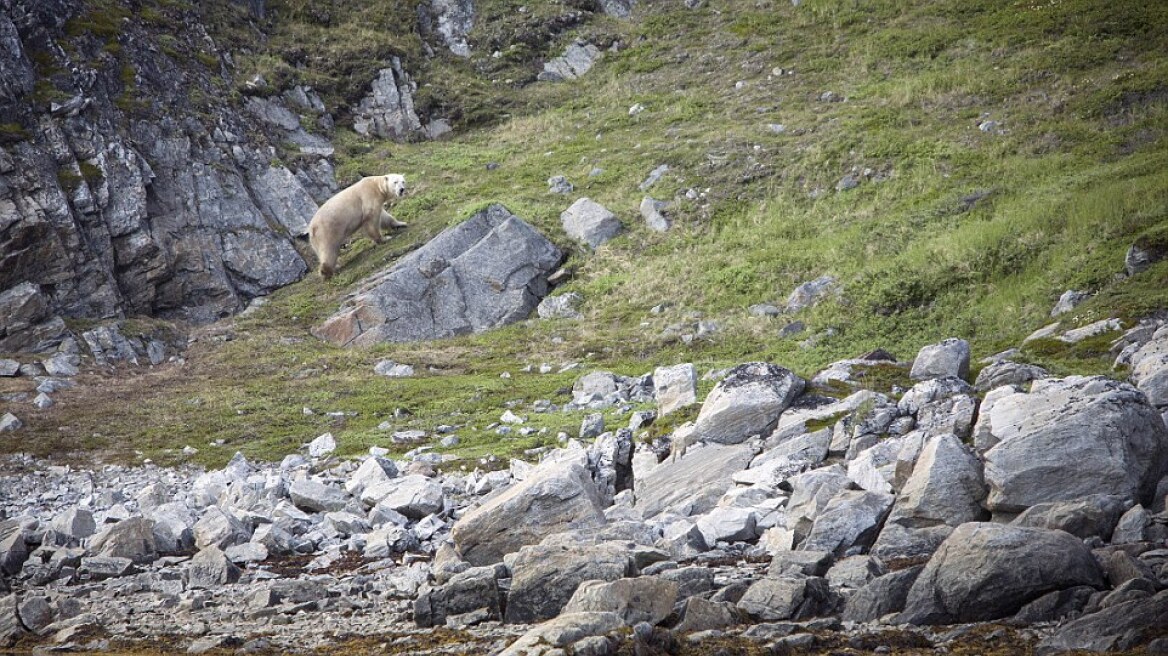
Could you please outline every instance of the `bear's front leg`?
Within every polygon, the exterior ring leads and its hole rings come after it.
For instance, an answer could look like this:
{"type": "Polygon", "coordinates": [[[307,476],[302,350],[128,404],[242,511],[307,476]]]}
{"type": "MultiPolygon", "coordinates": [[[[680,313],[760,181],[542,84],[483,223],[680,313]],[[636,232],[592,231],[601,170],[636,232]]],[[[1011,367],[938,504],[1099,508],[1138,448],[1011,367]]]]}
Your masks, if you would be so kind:
{"type": "Polygon", "coordinates": [[[399,221],[383,209],[382,209],[379,222],[381,229],[386,230],[393,228],[402,228],[409,227],[407,223],[399,221]]]}
{"type": "Polygon", "coordinates": [[[381,244],[384,240],[377,220],[370,220],[364,222],[363,226],[366,234],[375,244],[381,244]]]}

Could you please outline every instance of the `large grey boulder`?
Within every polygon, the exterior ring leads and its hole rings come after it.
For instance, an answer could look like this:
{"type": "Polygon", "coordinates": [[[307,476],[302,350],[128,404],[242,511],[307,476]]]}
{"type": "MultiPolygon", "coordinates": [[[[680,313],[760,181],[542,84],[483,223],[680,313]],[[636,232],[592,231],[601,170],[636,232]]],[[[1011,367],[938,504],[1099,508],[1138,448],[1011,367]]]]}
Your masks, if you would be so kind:
{"type": "Polygon", "coordinates": [[[1131,356],[1131,378],[1138,388],[1147,395],[1149,402],[1162,410],[1168,409],[1168,324],[1159,328],[1149,341],[1131,356]]]}
{"type": "Polygon", "coordinates": [[[839,557],[855,547],[863,549],[870,547],[876,538],[894,501],[893,495],[878,492],[868,491],[845,490],[832,498],[817,516],[807,537],[799,546],[799,550],[831,552],[839,557]]]}
{"type": "Polygon", "coordinates": [[[787,507],[787,527],[793,530],[798,541],[804,539],[810,531],[815,520],[832,499],[852,485],[851,479],[837,466],[831,466],[803,473],[793,477],[789,481],[792,491],[787,507]]]}
{"type": "Polygon", "coordinates": [[[230,513],[216,506],[209,506],[192,528],[195,544],[200,550],[211,546],[221,549],[246,542],[251,538],[252,531],[249,526],[230,513]]]}
{"type": "Polygon", "coordinates": [[[802,620],[832,612],[839,600],[831,590],[826,580],[819,577],[785,576],[776,578],[767,576],[752,583],[737,603],[738,608],[755,619],[766,622],[784,620],[802,620]]]}
{"type": "Polygon", "coordinates": [[[646,518],[651,518],[667,510],[686,516],[702,514],[713,508],[718,500],[733,483],[732,476],[746,467],[754,456],[754,450],[748,445],[718,445],[712,444],[688,449],[684,456],[668,459],[652,468],[640,479],[635,482],[636,500],[635,508],[646,518]]]}
{"type": "Polygon", "coordinates": [[[349,494],[342,488],[310,478],[304,478],[294,481],[289,488],[289,495],[292,501],[297,507],[307,511],[316,512],[330,512],[344,510],[352,500],[349,494]]]}
{"type": "Polygon", "coordinates": [[[136,563],[148,563],[154,561],[159,555],[154,533],[154,521],[141,517],[132,517],[111,525],[93,538],[89,545],[90,553],[97,556],[127,558],[136,563]]]}
{"type": "Polygon", "coordinates": [[[241,575],[241,570],[217,547],[213,545],[205,548],[198,552],[191,560],[186,571],[186,583],[189,588],[205,588],[212,589],[238,581],[241,575]]]}
{"type": "Polygon", "coordinates": [[[872,622],[886,615],[904,610],[910,589],[924,568],[924,565],[917,565],[875,578],[847,598],[841,617],[843,621],[862,622],[872,622]]]}
{"type": "Polygon", "coordinates": [[[908,480],[899,495],[888,521],[912,528],[923,528],[940,524],[955,526],[984,518],[984,511],[979,504],[987,494],[980,463],[974,454],[953,434],[943,434],[930,439],[925,445],[908,480]]]}
{"type": "Polygon", "coordinates": [[[901,622],[916,624],[944,624],[994,620],[1012,615],[1024,605],[1049,592],[1080,585],[1103,587],[1103,577],[1098,564],[1088,548],[1078,539],[1065,532],[982,523],[968,523],[957,527],[941,545],[911,588],[901,622]]]}
{"type": "Polygon", "coordinates": [[[448,617],[477,613],[481,614],[483,620],[502,620],[502,594],[498,584],[496,566],[470,568],[454,575],[442,585],[432,588],[427,586],[422,589],[414,603],[414,617],[418,627],[443,626],[448,617]]]}
{"type": "Polygon", "coordinates": [[[1163,630],[1168,624],[1168,589],[1148,598],[1128,601],[1110,606],[1099,611],[1070,621],[1058,627],[1054,633],[1039,643],[1036,652],[1041,656],[1047,656],[1071,651],[1108,652],[1132,650],[1145,645],[1155,638],[1163,636],[1163,630]]]}
{"type": "Polygon", "coordinates": [[[1036,381],[1030,394],[1011,394],[994,402],[985,421],[996,445],[985,453],[985,476],[990,489],[985,505],[993,511],[1018,512],[1038,503],[1072,500],[1093,494],[1116,495],[1137,501],[1150,500],[1158,481],[1168,469],[1168,429],[1157,411],[1148,404],[1145,396],[1130,385],[1101,377],[1074,377],[1036,381]]]}
{"type": "Polygon", "coordinates": [[[988,365],[979,372],[974,384],[975,389],[981,392],[985,392],[1006,385],[1024,385],[1032,381],[1048,378],[1049,374],[1046,370],[1036,365],[1017,363],[1010,361],[1002,361],[988,365]]]}
{"type": "Polygon", "coordinates": [[[697,381],[696,370],[692,362],[656,368],[653,373],[654,392],[658,407],[659,416],[664,416],[682,408],[696,403],[696,391],[697,381]]]}
{"type": "MultiPolygon", "coordinates": [[[[605,612],[584,612],[582,613],[566,613],[534,627],[501,652],[496,656],[534,656],[550,652],[555,653],[551,648],[560,648],[570,646],[588,637],[605,635],[625,626],[619,615],[605,612]]],[[[558,653],[564,653],[561,648],[558,653]]]]}
{"type": "Polygon", "coordinates": [[[582,583],[589,580],[614,581],[629,575],[632,569],[632,554],[625,545],[616,542],[571,547],[536,545],[522,547],[511,564],[512,580],[504,617],[508,623],[532,623],[552,618],[559,614],[582,583]]]}
{"type": "Polygon", "coordinates": [[[1105,495],[1091,495],[1083,498],[1068,501],[1041,503],[1030,507],[1011,522],[1012,525],[1062,530],[1083,539],[1095,536],[1110,542],[1112,534],[1120,519],[1131,505],[1131,500],[1123,496],[1105,495]]]}
{"type": "Polygon", "coordinates": [[[428,515],[441,511],[444,507],[444,497],[441,483],[422,475],[415,474],[375,485],[366,489],[363,499],[376,499],[377,507],[390,509],[413,519],[421,519],[428,515]]]}
{"type": "Polygon", "coordinates": [[[419,249],[399,260],[394,266],[367,279],[356,292],[345,299],[339,311],[313,330],[314,335],[337,344],[351,346],[433,339],[480,332],[527,318],[548,290],[547,278],[564,256],[559,249],[528,224],[500,205],[492,205],[459,225],[446,230],[419,249]]]}
{"type": "Polygon", "coordinates": [[[970,346],[966,340],[951,338],[923,347],[914,360],[910,375],[910,379],[921,380],[951,376],[963,379],[968,376],[970,359],[970,346]]]}
{"type": "Polygon", "coordinates": [[[987,494],[980,462],[973,453],[952,434],[944,434],[932,438],[926,443],[908,480],[898,496],[882,531],[873,548],[873,553],[884,559],[917,557],[930,554],[948,536],[952,528],[967,522],[979,521],[989,518],[980,504],[987,494]]]}
{"type": "Polygon", "coordinates": [[[562,212],[560,217],[564,231],[572,238],[585,244],[591,249],[595,249],[621,232],[624,226],[614,213],[598,203],[586,197],[577,200],[567,209],[562,212]]]}
{"type": "Polygon", "coordinates": [[[12,520],[0,521],[0,574],[13,576],[19,573],[30,552],[25,537],[24,531],[18,521],[12,520]]]}
{"type": "Polygon", "coordinates": [[[728,374],[708,395],[695,422],[695,439],[724,444],[737,444],[755,435],[766,435],[775,427],[781,415],[803,391],[806,383],[803,379],[786,369],[769,363],[755,362],[735,366],[728,374]]]}
{"type": "Polygon", "coordinates": [[[562,612],[566,613],[583,612],[612,612],[617,614],[630,626],[639,622],[648,622],[655,625],[665,619],[673,610],[679,587],[676,582],[652,576],[643,576],[632,578],[622,578],[610,582],[594,580],[585,581],[579,585],[562,612]]]}
{"type": "Polygon", "coordinates": [[[452,528],[452,537],[463,559],[477,567],[502,561],[503,556],[540,541],[545,536],[571,529],[597,527],[605,523],[601,499],[587,472],[577,463],[539,468],[532,477],[512,486],[462,517],[452,528]]]}

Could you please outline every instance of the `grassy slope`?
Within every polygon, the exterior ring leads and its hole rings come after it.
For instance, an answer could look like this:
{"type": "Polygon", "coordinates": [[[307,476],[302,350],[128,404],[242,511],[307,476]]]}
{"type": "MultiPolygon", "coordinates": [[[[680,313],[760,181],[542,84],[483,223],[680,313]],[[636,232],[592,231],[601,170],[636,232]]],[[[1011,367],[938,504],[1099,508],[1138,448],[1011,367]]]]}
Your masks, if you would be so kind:
{"type": "MultiPolygon", "coordinates": [[[[388,418],[399,428],[458,424],[464,455],[518,453],[579,425],[580,415],[528,413],[533,399],[567,400],[557,393],[581,373],[520,373],[525,364],[576,362],[635,375],[678,361],[695,361],[701,371],[749,360],[772,360],[806,375],[833,361],[881,346],[908,360],[922,344],[952,335],[969,338],[978,357],[1006,348],[1049,321],[1049,309],[1063,289],[1089,289],[1098,295],[1063,322],[1078,325],[1109,315],[1130,320],[1168,306],[1168,262],[1130,279],[1119,278],[1125,250],[1137,237],[1164,240],[1168,222],[1168,5],[1137,0],[1021,2],[981,0],[747,2],[716,0],[695,11],[674,3],[641,3],[633,22],[598,19],[560,36],[560,42],[578,35],[624,44],[578,82],[518,86],[505,81],[532,75],[535,52],[512,48],[496,59],[481,51],[471,63],[442,56],[424,68],[423,105],[445,109],[462,128],[456,137],[431,144],[370,143],[341,132],[338,172],[343,183],[362,172],[403,171],[414,188],[394,213],[412,227],[381,247],[360,239],[343,255],[341,276],[326,286],[315,275],[274,295],[262,311],[235,322],[232,341],[205,340],[193,348],[183,373],[139,392],[139,403],[104,405],[100,419],[65,408],[32,428],[50,451],[86,435],[87,446],[133,446],[167,461],[182,444],[200,446],[202,462],[219,464],[236,451],[274,459],[330,428],[349,454],[389,441],[375,426],[388,418]],[[525,323],[481,336],[347,352],[319,343],[306,331],[333,310],[349,286],[488,202],[502,202],[570,251],[574,278],[562,290],[582,293],[584,321],[525,323]],[[558,213],[583,194],[615,210],[630,229],[594,254],[579,252],[561,232],[558,213]],[[799,317],[810,330],[791,339],[777,336],[787,320],[751,317],[748,305],[782,301],[798,283],[826,273],[839,278],[842,294],[799,317]],[[663,162],[672,169],[648,193],[671,202],[674,229],[663,235],[646,230],[637,214],[642,179],[663,162]],[[501,438],[485,428],[513,401],[546,435],[501,438]],[[670,324],[692,325],[698,316],[720,324],[716,336],[687,345],[663,333],[670,324]],[[417,379],[389,380],[372,375],[372,364],[385,356],[417,367],[417,379]],[[578,189],[567,197],[546,193],[547,177],[566,174],[578,189]],[[868,169],[874,174],[850,192],[833,190],[841,176],[868,169]],[[1000,122],[1000,132],[977,129],[984,119],[1000,122]],[[961,199],[988,192],[984,199],[966,208],[961,199]],[[352,413],[343,420],[320,415],[323,410],[352,413]],[[799,345],[810,334],[822,335],[813,348],[799,345]],[[704,195],[693,201],[681,195],[691,187],[704,195]],[[845,100],[823,101],[828,90],[845,100]],[[396,407],[413,414],[392,419],[396,407]]],[[[319,86],[336,104],[354,101],[323,64],[295,70],[277,65],[293,44],[336,43],[284,1],[268,47],[241,57],[245,64],[319,86]]],[[[1027,355],[1059,373],[1106,371],[1097,351],[1043,349],[1027,355]]],[[[483,0],[480,9],[498,17],[476,34],[481,44],[530,20],[504,0],[483,0]]],[[[418,46],[407,37],[373,31],[344,53],[413,54],[418,46]]],[[[393,13],[391,4],[367,3],[371,26],[393,13]]]]}

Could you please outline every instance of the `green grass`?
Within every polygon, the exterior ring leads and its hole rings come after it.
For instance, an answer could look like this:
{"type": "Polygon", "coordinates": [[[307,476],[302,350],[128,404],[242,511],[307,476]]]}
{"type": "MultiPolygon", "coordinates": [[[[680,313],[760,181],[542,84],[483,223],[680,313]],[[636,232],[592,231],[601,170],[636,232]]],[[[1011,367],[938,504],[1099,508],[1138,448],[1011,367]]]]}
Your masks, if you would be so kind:
{"type": "MultiPolygon", "coordinates": [[[[1168,247],[1168,6],[1137,1],[806,0],[801,4],[715,0],[694,11],[671,4],[641,4],[630,22],[589,15],[576,24],[564,21],[575,3],[523,3],[483,0],[468,60],[442,53],[425,61],[406,4],[272,1],[267,21],[254,21],[229,2],[204,2],[198,10],[216,21],[216,41],[234,48],[236,91],[259,72],[274,92],[305,83],[322,93],[340,124],[390,57],[398,56],[419,83],[418,110],[453,120],[458,131],[440,142],[399,144],[365,139],[340,126],[334,134],[338,183],[386,171],[404,173],[412,191],[393,211],[411,227],[379,247],[359,238],[342,254],[340,274],[327,285],[314,275],[276,293],[259,313],[234,323],[234,341],[198,344],[187,358],[191,373],[146,392],[140,404],[102,416],[109,429],[86,444],[133,445],[164,461],[189,442],[206,465],[224,462],[237,448],[254,457],[276,458],[330,429],[347,455],[389,442],[379,423],[390,419],[396,429],[459,425],[460,455],[517,454],[577,430],[583,413],[537,415],[528,410],[535,399],[565,402],[559,391],[589,369],[640,375],[660,365],[694,361],[700,372],[752,360],[774,361],[808,377],[832,361],[883,348],[907,361],[923,345],[953,335],[971,340],[976,358],[1007,349],[1049,321],[1049,309],[1065,289],[1088,290],[1095,295],[1062,322],[1067,329],[1114,315],[1128,323],[1168,306],[1168,262],[1132,277],[1122,276],[1124,254],[1131,243],[1168,247]],[[565,249],[573,276],[560,290],[581,293],[584,320],[555,322],[531,321],[483,334],[435,342],[347,351],[322,343],[309,334],[361,280],[488,203],[501,202],[565,249]],[[628,230],[592,254],[573,244],[561,230],[559,213],[582,195],[613,209],[628,230]],[[583,79],[559,84],[531,83],[543,59],[578,37],[616,46],[583,79]],[[746,310],[757,302],[782,303],[796,285],[827,273],[838,278],[840,293],[795,317],[758,318],[746,310]],[[645,194],[670,203],[671,232],[658,234],[645,228],[636,209],[645,194]],[[486,428],[512,403],[543,434],[502,437],[486,428]],[[371,373],[381,357],[416,366],[417,378],[388,381],[371,373]],[[519,369],[541,364],[581,363],[576,372],[539,376],[519,369]],[[699,317],[720,325],[713,337],[684,343],[699,317]],[[559,173],[577,187],[569,196],[547,194],[546,179],[559,173]],[[671,170],[646,193],[637,186],[660,163],[671,170]],[[794,318],[808,324],[804,334],[782,339],[777,331],[794,318]],[[852,191],[835,192],[835,184],[848,173],[862,180],[852,191]],[[978,129],[984,120],[998,121],[998,130],[978,129]],[[320,413],[351,412],[341,421],[320,413]]],[[[1052,341],[1030,343],[1023,356],[1060,374],[1110,372],[1106,335],[1074,346],[1052,341]]],[[[908,384],[902,368],[871,367],[862,386],[881,391],[908,384]]],[[[48,424],[43,445],[67,442],[48,424]]],[[[610,412],[609,425],[623,425],[628,418],[610,412]]]]}

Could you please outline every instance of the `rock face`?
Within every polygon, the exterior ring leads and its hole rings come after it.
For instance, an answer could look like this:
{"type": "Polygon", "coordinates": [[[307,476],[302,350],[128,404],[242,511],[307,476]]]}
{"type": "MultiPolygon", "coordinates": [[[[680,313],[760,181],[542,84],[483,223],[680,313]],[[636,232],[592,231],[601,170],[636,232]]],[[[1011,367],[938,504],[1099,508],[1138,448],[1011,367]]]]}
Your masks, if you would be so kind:
{"type": "Polygon", "coordinates": [[[601,501],[594,485],[583,468],[576,464],[570,464],[545,468],[520,484],[514,486],[462,517],[452,529],[452,536],[463,559],[474,565],[486,565],[500,562],[506,554],[516,551],[523,546],[537,543],[545,536],[570,529],[596,527],[605,523],[601,501]]]}
{"type": "MultiPolygon", "coordinates": [[[[296,232],[288,227],[305,224],[319,203],[336,187],[327,155],[302,150],[294,168],[273,164],[271,146],[283,143],[287,130],[214,101],[208,110],[191,106],[190,92],[209,90],[218,71],[191,63],[181,68],[169,58],[159,58],[145,25],[125,25],[122,44],[137,76],[125,97],[120,85],[111,85],[107,58],[99,57],[101,40],[71,40],[67,48],[45,43],[68,40],[63,24],[81,9],[82,4],[52,1],[2,19],[8,38],[0,52],[0,66],[5,81],[0,108],[22,130],[0,150],[0,294],[27,285],[40,290],[39,313],[26,303],[24,313],[37,319],[18,331],[29,333],[17,343],[0,328],[1,350],[40,349],[60,341],[61,318],[115,318],[133,313],[204,322],[238,311],[252,298],[299,279],[308,269],[291,242],[296,232]],[[29,47],[52,58],[43,65],[75,73],[42,79],[73,98],[49,107],[30,98],[35,73],[27,54],[29,47]],[[125,112],[115,101],[127,101],[143,109],[125,112]]],[[[176,47],[210,39],[197,19],[186,25],[176,47]]],[[[0,311],[0,324],[15,315],[0,311]]]]}
{"type": "Polygon", "coordinates": [[[380,71],[378,77],[373,81],[370,92],[357,106],[354,119],[354,129],[358,134],[402,141],[422,129],[422,124],[415,110],[413,98],[417,86],[404,71],[399,58],[395,57],[391,59],[391,66],[380,71]]]}
{"type": "Polygon", "coordinates": [[[993,620],[1011,615],[1025,604],[1049,592],[1080,585],[1103,587],[1103,577],[1095,558],[1080,540],[1062,531],[1006,526],[988,523],[969,523],[959,526],[939,548],[911,588],[901,621],[914,624],[942,624],[993,620]]]}
{"type": "Polygon", "coordinates": [[[475,15],[473,2],[469,0],[431,0],[430,6],[436,20],[436,31],[450,51],[456,55],[467,58],[470,54],[470,47],[467,41],[467,36],[473,27],[475,15]]]}
{"type": "Polygon", "coordinates": [[[1122,496],[1135,501],[1150,499],[1159,480],[1168,469],[1168,429],[1155,409],[1148,404],[1145,396],[1130,385],[1099,377],[1072,377],[1065,379],[1036,381],[1030,394],[1013,394],[997,400],[987,413],[988,429],[997,444],[985,453],[985,476],[990,489],[985,505],[993,511],[1018,512],[1039,503],[1071,500],[1097,493],[1122,496]]]}
{"type": "Polygon", "coordinates": [[[500,205],[493,205],[444,232],[385,271],[366,280],[358,291],[346,298],[339,311],[314,330],[314,335],[340,345],[355,346],[441,338],[483,331],[527,318],[548,290],[547,277],[562,260],[561,251],[529,225],[500,205]]]}
{"type": "Polygon", "coordinates": [[[734,444],[742,442],[754,435],[765,435],[774,427],[782,413],[804,389],[805,381],[784,368],[769,363],[749,363],[734,367],[706,398],[695,424],[696,439],[725,444],[734,444]]]}

